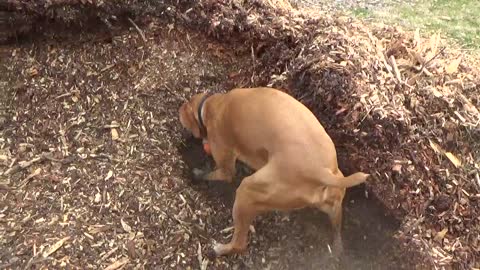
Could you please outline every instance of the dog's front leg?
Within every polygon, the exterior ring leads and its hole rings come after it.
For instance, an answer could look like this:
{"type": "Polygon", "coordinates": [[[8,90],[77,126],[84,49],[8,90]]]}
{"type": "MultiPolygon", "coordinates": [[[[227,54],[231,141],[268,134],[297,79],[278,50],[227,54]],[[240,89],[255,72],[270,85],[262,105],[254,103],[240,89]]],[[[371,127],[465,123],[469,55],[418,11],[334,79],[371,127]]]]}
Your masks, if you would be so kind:
{"type": "Polygon", "coordinates": [[[220,181],[224,181],[231,182],[235,173],[235,157],[233,151],[222,148],[212,144],[211,147],[212,155],[215,161],[216,165],[216,169],[211,172],[206,172],[199,169],[194,169],[193,172],[194,178],[197,180],[220,181]]]}

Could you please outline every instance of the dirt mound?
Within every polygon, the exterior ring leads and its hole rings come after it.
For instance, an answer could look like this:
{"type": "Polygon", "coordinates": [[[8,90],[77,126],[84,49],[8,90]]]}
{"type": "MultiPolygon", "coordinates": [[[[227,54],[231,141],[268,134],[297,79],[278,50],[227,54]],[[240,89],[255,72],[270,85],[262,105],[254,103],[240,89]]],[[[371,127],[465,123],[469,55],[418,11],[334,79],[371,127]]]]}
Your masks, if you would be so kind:
{"type": "MultiPolygon", "coordinates": [[[[103,240],[114,239],[108,230],[121,219],[124,232],[120,237],[128,248],[130,240],[147,252],[152,249],[147,233],[163,237],[167,247],[163,258],[149,258],[158,265],[170,262],[176,250],[177,266],[197,251],[197,246],[184,249],[192,236],[201,244],[200,252],[205,250],[205,227],[192,233],[190,223],[185,223],[186,217],[194,215],[203,224],[212,224],[201,219],[223,209],[205,206],[206,212],[197,213],[192,203],[205,202],[199,194],[180,181],[170,180],[182,177],[179,171],[169,167],[179,161],[173,146],[163,142],[182,143],[176,134],[179,127],[173,120],[159,121],[154,119],[175,119],[173,108],[194,88],[206,88],[222,91],[234,86],[269,85],[284,89],[303,102],[316,113],[337,145],[340,162],[345,173],[361,170],[375,175],[366,187],[402,222],[396,234],[402,243],[427,259],[430,266],[462,268],[479,267],[480,212],[480,133],[478,61],[460,50],[448,48],[437,35],[424,39],[419,34],[381,25],[365,25],[346,17],[320,13],[315,10],[294,10],[286,1],[168,1],[160,3],[144,0],[116,4],[112,1],[72,1],[74,9],[94,11],[91,16],[103,24],[109,37],[106,41],[117,46],[119,55],[132,55],[122,61],[107,63],[113,59],[107,44],[96,47],[98,57],[88,56],[88,45],[62,53],[84,55],[85,67],[78,63],[74,69],[57,49],[46,55],[26,47],[19,50],[21,64],[16,49],[9,65],[21,69],[22,79],[7,83],[14,92],[12,125],[5,131],[9,148],[4,164],[11,167],[18,160],[29,160],[44,151],[57,152],[59,160],[72,155],[63,148],[74,149],[84,165],[77,168],[60,167],[75,175],[61,175],[68,184],[78,174],[87,180],[93,174],[103,182],[114,170],[115,181],[96,191],[74,182],[84,193],[80,200],[70,203],[82,209],[99,200],[107,204],[113,190],[126,189],[115,195],[124,194],[149,213],[136,220],[133,208],[128,216],[102,214],[98,222],[107,226],[103,240]],[[135,22],[124,20],[140,37],[146,34],[137,26],[148,26],[147,38],[162,44],[162,37],[176,38],[169,33],[180,26],[209,36],[219,42],[206,48],[219,59],[212,62],[221,65],[235,64],[228,70],[202,72],[193,76],[181,70],[193,70],[181,65],[160,76],[154,67],[165,59],[164,48],[148,49],[124,33],[121,39],[111,33],[122,13],[130,16],[135,22]],[[129,232],[130,225],[149,224],[159,213],[166,225],[161,228],[142,228],[141,241],[129,232]],[[144,165],[136,163],[136,174],[127,173],[129,156],[134,154],[146,161],[144,165]],[[87,171],[99,164],[90,163],[90,158],[102,158],[105,153],[110,160],[91,172],[87,171]],[[161,27],[147,16],[137,19],[138,14],[147,14],[166,21],[161,27]],[[49,68],[53,62],[69,71],[70,76],[49,68]],[[112,142],[114,129],[127,141],[112,142]],[[160,138],[150,138],[156,128],[165,129],[160,138]],[[29,119],[35,120],[42,128],[28,129],[29,119]],[[166,205],[173,213],[157,209],[153,205],[166,205]],[[93,104],[107,102],[105,113],[93,104]],[[152,95],[164,97],[163,101],[155,105],[152,95]],[[160,186],[151,184],[150,178],[162,179],[160,186]],[[103,58],[106,65],[99,67],[93,63],[103,58]],[[135,99],[128,96],[142,88],[135,99]],[[166,196],[173,190],[182,196],[166,196]],[[179,248],[172,247],[172,239],[178,242],[179,248]],[[84,78],[88,78],[89,86],[82,86],[84,78]],[[136,190],[140,184],[152,188],[136,190]],[[59,80],[65,85],[48,85],[59,80]],[[161,200],[150,194],[164,194],[161,200]],[[131,45],[122,49],[121,41],[131,45]],[[132,184],[121,179],[136,179],[132,184]],[[20,104],[29,104],[22,112],[20,104]],[[169,225],[179,231],[168,231],[169,225]],[[55,120],[63,125],[55,128],[55,120]],[[103,90],[105,84],[110,86],[108,91],[103,90]],[[53,97],[67,101],[59,103],[53,97]]],[[[30,5],[20,6],[22,23],[31,26],[47,14],[51,6],[32,16],[30,5]]],[[[38,221],[38,214],[26,211],[14,219],[41,224],[49,219],[38,221]]],[[[202,37],[187,35],[179,41],[183,48],[196,44],[202,43],[202,37]]],[[[91,20],[74,11],[76,17],[70,22],[74,27],[91,20]]],[[[83,237],[79,241],[93,242],[91,230],[77,228],[83,237]]],[[[60,197],[53,180],[46,187],[53,200],[60,197]]],[[[266,254],[250,257],[247,266],[259,266],[266,254]]],[[[25,238],[25,251],[32,242],[46,244],[34,230],[35,240],[25,238]]],[[[216,267],[240,266],[246,263],[218,261],[216,267]]],[[[29,178],[28,173],[16,176],[28,183],[35,175],[29,178]]],[[[219,222],[227,227],[229,215],[224,214],[219,222]]],[[[30,190],[21,197],[36,198],[35,191],[30,190]]],[[[52,18],[67,18],[69,13],[57,13],[52,18]]],[[[55,175],[61,169],[53,167],[47,175],[55,175]]],[[[21,193],[14,193],[11,202],[19,200],[21,193]]],[[[18,71],[13,69],[6,72],[13,78],[18,71]]],[[[92,207],[101,212],[109,207],[92,207]]]]}

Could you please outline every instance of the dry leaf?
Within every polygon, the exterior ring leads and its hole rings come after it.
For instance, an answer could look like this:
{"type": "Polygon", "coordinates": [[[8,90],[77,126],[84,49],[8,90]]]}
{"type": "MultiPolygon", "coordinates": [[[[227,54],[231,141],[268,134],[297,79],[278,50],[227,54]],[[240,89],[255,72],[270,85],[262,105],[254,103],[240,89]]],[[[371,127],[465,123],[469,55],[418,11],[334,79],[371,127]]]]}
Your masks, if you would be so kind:
{"type": "Polygon", "coordinates": [[[122,218],[121,220],[121,224],[123,229],[127,232],[131,232],[132,230],[131,226],[129,226],[125,221],[124,222],[122,218]]]}
{"type": "Polygon", "coordinates": [[[446,152],[445,155],[457,168],[461,166],[462,164],[461,160],[458,159],[455,155],[450,152],[446,152]]]}
{"type": "Polygon", "coordinates": [[[441,241],[445,236],[448,231],[448,228],[444,228],[442,231],[438,232],[434,238],[435,241],[441,241]]]}
{"type": "Polygon", "coordinates": [[[66,241],[70,239],[70,237],[64,237],[51,246],[46,250],[45,250],[42,255],[45,259],[47,257],[59,249],[66,241]]]}
{"type": "Polygon", "coordinates": [[[125,257],[121,259],[116,261],[108,266],[103,270],[115,270],[121,267],[130,261],[128,257],[125,257]]]}
{"type": "Polygon", "coordinates": [[[449,65],[445,67],[445,72],[448,74],[452,74],[457,72],[458,70],[459,65],[462,59],[462,57],[460,57],[452,61],[449,65]]]}

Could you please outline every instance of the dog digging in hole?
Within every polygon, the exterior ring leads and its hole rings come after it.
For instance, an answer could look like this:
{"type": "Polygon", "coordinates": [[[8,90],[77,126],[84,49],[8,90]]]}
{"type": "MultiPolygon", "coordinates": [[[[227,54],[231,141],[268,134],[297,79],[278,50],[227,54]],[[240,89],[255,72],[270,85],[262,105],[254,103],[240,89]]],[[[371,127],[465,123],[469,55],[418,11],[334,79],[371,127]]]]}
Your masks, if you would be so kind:
{"type": "Polygon", "coordinates": [[[338,168],[336,150],[333,142],[313,113],[301,103],[289,95],[279,90],[271,88],[236,88],[225,94],[197,94],[180,106],[179,113],[180,123],[195,137],[208,142],[208,150],[214,159],[216,168],[209,172],[194,168],[193,173],[194,180],[221,181],[231,182],[235,174],[235,165],[237,158],[254,170],[253,174],[243,179],[236,191],[232,213],[234,225],[234,231],[231,241],[227,244],[216,244],[213,249],[217,256],[240,253],[246,250],[248,243],[248,231],[255,217],[268,211],[286,211],[309,207],[316,207],[327,214],[333,227],[334,234],[332,250],[333,256],[340,256],[343,250],[341,233],[342,215],[342,202],[347,188],[365,182],[369,175],[359,171],[346,178],[338,168]]]}

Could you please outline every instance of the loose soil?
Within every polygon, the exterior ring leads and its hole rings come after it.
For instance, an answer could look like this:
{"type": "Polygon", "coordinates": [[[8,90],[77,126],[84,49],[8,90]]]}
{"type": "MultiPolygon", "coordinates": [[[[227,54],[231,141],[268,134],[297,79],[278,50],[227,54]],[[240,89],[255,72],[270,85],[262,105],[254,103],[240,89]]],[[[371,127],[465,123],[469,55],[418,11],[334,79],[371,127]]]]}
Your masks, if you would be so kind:
{"type": "MultiPolygon", "coordinates": [[[[235,55],[234,51],[200,35],[159,21],[151,21],[148,28],[149,41],[144,44],[133,28],[105,41],[102,33],[87,33],[59,41],[40,39],[3,49],[10,56],[4,60],[2,105],[9,109],[2,131],[2,154],[7,157],[3,164],[6,170],[14,160],[28,161],[48,151],[52,156],[12,175],[9,186],[1,191],[2,239],[1,268],[14,269],[29,265],[38,268],[67,266],[77,268],[96,268],[109,265],[123,258],[130,258],[128,265],[149,268],[199,268],[198,254],[207,254],[214,240],[227,242],[232,231],[221,232],[231,225],[231,209],[235,186],[221,183],[192,183],[189,172],[191,168],[211,165],[198,142],[182,140],[177,114],[178,106],[196,89],[223,91],[247,82],[250,55],[235,55]],[[54,255],[45,260],[39,254],[67,235],[69,239],[54,255]],[[112,140],[113,128],[119,135],[119,139],[112,140]],[[38,170],[38,174],[26,180],[27,176],[38,170]]],[[[344,238],[347,256],[339,263],[329,258],[330,229],[327,218],[317,211],[310,209],[289,213],[274,213],[258,218],[247,255],[217,259],[209,263],[211,269],[312,269],[320,266],[324,269],[401,269],[408,266],[408,262],[398,257],[397,244],[393,236],[399,224],[372,195],[366,197],[364,186],[349,191],[345,201],[344,238]]]]}

